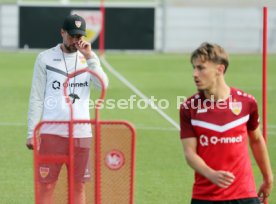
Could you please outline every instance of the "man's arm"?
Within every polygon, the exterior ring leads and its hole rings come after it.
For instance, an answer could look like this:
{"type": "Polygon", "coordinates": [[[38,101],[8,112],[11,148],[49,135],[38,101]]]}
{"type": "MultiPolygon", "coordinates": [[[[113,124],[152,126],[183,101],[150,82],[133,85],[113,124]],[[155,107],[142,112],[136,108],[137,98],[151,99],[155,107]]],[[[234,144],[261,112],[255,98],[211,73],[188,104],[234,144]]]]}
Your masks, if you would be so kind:
{"type": "Polygon", "coordinates": [[[197,148],[197,141],[195,137],[192,137],[188,138],[182,139],[182,143],[184,152],[185,158],[189,166],[194,169],[194,170],[200,174],[205,177],[213,183],[222,188],[226,188],[230,186],[234,180],[235,179],[234,175],[230,172],[224,171],[219,170],[217,171],[209,167],[202,158],[198,155],[196,150],[197,148]]]}
{"type": "MultiPolygon", "coordinates": [[[[95,53],[93,53],[93,58],[87,60],[88,67],[96,73],[97,73],[102,80],[103,82],[104,87],[107,88],[108,86],[109,81],[107,76],[105,72],[104,72],[102,68],[98,57],[97,57],[95,53]]],[[[101,89],[101,85],[97,77],[91,76],[91,81],[92,79],[93,84],[96,88],[101,89]]]]}
{"type": "Polygon", "coordinates": [[[28,123],[28,135],[26,143],[26,145],[29,149],[33,149],[33,132],[35,127],[40,120],[42,115],[44,102],[45,89],[46,85],[46,71],[41,61],[41,53],[37,58],[36,62],[35,63],[33,76],[32,83],[31,92],[29,102],[28,123]]]}
{"type": "Polygon", "coordinates": [[[259,167],[263,177],[263,183],[260,188],[258,193],[259,197],[265,200],[268,197],[272,190],[273,182],[273,175],[271,167],[268,153],[266,145],[262,134],[259,127],[253,131],[248,131],[249,135],[250,142],[250,146],[252,150],[253,155],[259,167]]]}
{"type": "MultiPolygon", "coordinates": [[[[96,54],[92,51],[91,43],[83,40],[80,40],[76,45],[77,49],[83,54],[86,59],[88,65],[88,69],[89,68],[99,75],[99,78],[100,76],[102,80],[105,88],[107,88],[109,82],[108,78],[106,74],[103,70],[100,63],[99,59],[96,54]]],[[[91,75],[91,79],[93,83],[96,88],[101,89],[101,85],[99,81],[96,77],[92,76],[91,75]]]]}

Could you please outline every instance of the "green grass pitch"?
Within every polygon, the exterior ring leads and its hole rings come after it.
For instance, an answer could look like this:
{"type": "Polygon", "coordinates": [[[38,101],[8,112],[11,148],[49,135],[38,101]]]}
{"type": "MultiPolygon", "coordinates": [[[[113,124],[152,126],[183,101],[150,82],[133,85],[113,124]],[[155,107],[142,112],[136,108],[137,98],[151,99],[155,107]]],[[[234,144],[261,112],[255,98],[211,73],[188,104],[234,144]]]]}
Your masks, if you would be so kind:
{"type": "MultiPolygon", "coordinates": [[[[193,172],[185,163],[178,131],[155,111],[149,108],[142,110],[135,108],[131,110],[102,110],[101,119],[115,120],[120,119],[127,120],[134,124],[137,129],[137,153],[135,191],[135,200],[137,204],[188,204],[190,199],[193,180],[193,172]]],[[[0,204],[29,204],[34,203],[32,153],[26,149],[25,144],[27,128],[27,119],[28,101],[33,69],[33,64],[37,53],[13,52],[0,52],[0,108],[0,133],[1,137],[0,148],[0,204]]],[[[195,92],[192,76],[192,68],[190,64],[188,55],[172,54],[115,54],[107,53],[106,57],[111,65],[147,96],[153,96],[157,99],[166,99],[170,101],[170,108],[163,110],[178,123],[178,111],[176,105],[176,96],[189,96],[195,92]]],[[[244,90],[254,95],[259,103],[260,113],[261,115],[261,55],[230,55],[230,66],[226,74],[228,84],[244,90]]],[[[276,74],[276,55],[270,55],[268,65],[268,145],[272,165],[275,174],[276,168],[276,117],[275,107],[276,101],[276,86],[275,82],[276,74]]],[[[127,99],[134,93],[107,71],[110,81],[110,86],[107,92],[107,98],[119,99],[123,98],[127,99]]],[[[261,176],[255,162],[252,161],[258,187],[261,181],[261,176]]],[[[271,204],[276,203],[276,188],[269,199],[271,204]]]]}

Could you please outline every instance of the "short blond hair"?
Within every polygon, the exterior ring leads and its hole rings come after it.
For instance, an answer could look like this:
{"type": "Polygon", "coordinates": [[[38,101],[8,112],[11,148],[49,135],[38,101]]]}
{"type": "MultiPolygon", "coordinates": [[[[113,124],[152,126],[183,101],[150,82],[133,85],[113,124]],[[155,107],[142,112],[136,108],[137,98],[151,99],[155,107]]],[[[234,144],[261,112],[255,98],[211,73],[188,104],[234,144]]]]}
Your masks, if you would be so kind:
{"type": "Polygon", "coordinates": [[[225,73],[229,64],[229,57],[225,50],[220,46],[219,45],[206,42],[204,42],[194,51],[192,52],[191,57],[191,62],[192,64],[194,60],[199,59],[203,62],[209,61],[214,63],[217,64],[223,64],[225,67],[224,73],[225,73]]]}

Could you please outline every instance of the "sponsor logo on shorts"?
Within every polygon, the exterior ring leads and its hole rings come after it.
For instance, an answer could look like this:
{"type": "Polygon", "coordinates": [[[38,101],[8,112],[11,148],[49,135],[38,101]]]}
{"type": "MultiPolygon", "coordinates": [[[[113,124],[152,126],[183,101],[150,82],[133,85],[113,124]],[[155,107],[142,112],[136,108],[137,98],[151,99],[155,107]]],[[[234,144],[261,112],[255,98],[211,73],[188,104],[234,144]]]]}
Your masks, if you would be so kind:
{"type": "Polygon", "coordinates": [[[40,175],[42,178],[46,178],[49,174],[50,170],[48,167],[40,167],[39,171],[40,175]]]}
{"type": "Polygon", "coordinates": [[[109,152],[108,152],[105,157],[105,163],[108,168],[112,170],[117,170],[121,168],[124,164],[125,163],[125,159],[123,153],[117,150],[113,150],[109,152]]]}
{"type": "Polygon", "coordinates": [[[91,175],[88,168],[86,168],[84,176],[84,178],[90,178],[91,176],[91,175]]]}
{"type": "Polygon", "coordinates": [[[201,146],[205,146],[221,144],[230,144],[241,143],[243,139],[241,135],[234,137],[236,136],[232,137],[220,137],[214,136],[208,137],[204,135],[201,135],[199,139],[199,141],[201,145],[201,146]]]}

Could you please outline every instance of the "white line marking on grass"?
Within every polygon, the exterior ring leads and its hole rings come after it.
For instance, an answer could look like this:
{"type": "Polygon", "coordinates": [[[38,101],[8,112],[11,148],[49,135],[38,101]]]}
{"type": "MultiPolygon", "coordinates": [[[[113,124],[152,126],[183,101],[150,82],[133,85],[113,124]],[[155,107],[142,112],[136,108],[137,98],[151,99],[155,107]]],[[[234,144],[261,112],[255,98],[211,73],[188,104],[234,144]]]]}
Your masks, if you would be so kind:
{"type": "MultiPolygon", "coordinates": [[[[163,132],[164,131],[177,132],[179,131],[174,128],[167,127],[163,127],[149,126],[141,124],[137,124],[136,127],[136,129],[141,130],[159,131],[163,132]]],[[[268,137],[272,135],[276,135],[276,131],[267,130],[269,131],[267,133],[268,137]]]]}
{"type": "Polygon", "coordinates": [[[0,122],[0,126],[25,126],[28,124],[17,122],[0,122]]]}
{"type": "Polygon", "coordinates": [[[274,131],[268,131],[267,134],[268,137],[273,136],[271,135],[275,136],[276,134],[276,132],[274,131]]]}
{"type": "Polygon", "coordinates": [[[270,124],[267,125],[268,129],[276,129],[276,125],[268,125],[270,124]]]}
{"type": "MultiPolygon", "coordinates": [[[[178,131],[178,130],[174,128],[164,127],[149,126],[141,124],[139,125],[140,124],[136,125],[136,129],[141,130],[158,131],[164,132],[167,131],[174,132],[178,131]]],[[[26,123],[14,122],[0,122],[0,126],[5,126],[20,127],[27,126],[27,124],[26,123]]],[[[274,136],[276,135],[276,131],[270,130],[271,129],[275,129],[276,125],[268,125],[268,130],[267,134],[269,138],[269,136],[274,136]]]]}
{"type": "Polygon", "coordinates": [[[175,128],[163,127],[150,126],[142,125],[137,124],[139,125],[134,126],[137,128],[135,129],[144,130],[161,131],[168,131],[173,132],[177,132],[179,131],[175,128]]]}
{"type": "Polygon", "coordinates": [[[136,94],[143,99],[146,100],[149,105],[155,110],[165,119],[171,124],[178,130],[180,130],[179,124],[175,121],[162,110],[152,101],[145,95],[133,85],[124,77],[110,65],[104,57],[100,57],[101,61],[106,68],[116,77],[124,84],[129,88],[136,94]]]}

